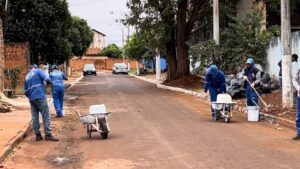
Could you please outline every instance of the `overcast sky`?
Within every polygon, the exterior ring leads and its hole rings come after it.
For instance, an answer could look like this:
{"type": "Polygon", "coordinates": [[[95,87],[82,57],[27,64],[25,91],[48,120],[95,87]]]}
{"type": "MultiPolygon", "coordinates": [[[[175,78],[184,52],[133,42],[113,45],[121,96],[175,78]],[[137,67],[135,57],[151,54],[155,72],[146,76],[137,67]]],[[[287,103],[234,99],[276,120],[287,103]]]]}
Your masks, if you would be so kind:
{"type": "MultiPolygon", "coordinates": [[[[78,16],[86,20],[91,28],[95,29],[105,34],[106,34],[106,45],[111,43],[115,43],[121,47],[122,45],[122,27],[124,27],[120,23],[116,23],[117,19],[123,18],[125,12],[128,11],[126,7],[126,0],[68,0],[69,6],[70,11],[73,16],[78,16]]],[[[127,30],[128,29],[124,28],[124,34],[128,35],[127,34],[127,30]]]]}

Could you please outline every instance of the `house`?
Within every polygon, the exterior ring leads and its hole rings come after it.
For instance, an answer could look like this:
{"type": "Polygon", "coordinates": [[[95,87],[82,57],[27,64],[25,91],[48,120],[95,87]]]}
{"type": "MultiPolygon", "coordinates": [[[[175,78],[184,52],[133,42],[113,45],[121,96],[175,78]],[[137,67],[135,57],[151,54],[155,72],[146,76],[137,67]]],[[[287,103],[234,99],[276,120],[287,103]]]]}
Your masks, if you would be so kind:
{"type": "Polygon", "coordinates": [[[106,35],[95,29],[92,29],[92,30],[94,34],[93,40],[88,49],[86,53],[86,55],[96,55],[100,53],[103,49],[105,46],[105,37],[106,35]]]}

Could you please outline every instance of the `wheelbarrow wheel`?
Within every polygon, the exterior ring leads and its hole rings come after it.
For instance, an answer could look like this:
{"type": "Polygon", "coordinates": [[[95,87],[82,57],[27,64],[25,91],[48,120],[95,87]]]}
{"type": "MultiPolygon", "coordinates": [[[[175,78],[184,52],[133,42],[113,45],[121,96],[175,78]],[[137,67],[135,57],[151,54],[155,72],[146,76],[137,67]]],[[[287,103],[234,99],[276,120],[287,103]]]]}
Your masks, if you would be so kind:
{"type": "Polygon", "coordinates": [[[106,121],[101,121],[100,124],[99,128],[102,132],[100,134],[102,139],[107,139],[108,135],[108,128],[106,124],[106,121]]]}
{"type": "Polygon", "coordinates": [[[91,138],[92,134],[92,126],[91,125],[87,125],[87,133],[89,138],[91,138]]]}
{"type": "Polygon", "coordinates": [[[107,139],[108,135],[108,133],[101,133],[101,138],[103,139],[107,139]]]}
{"type": "Polygon", "coordinates": [[[226,118],[224,119],[226,123],[229,123],[230,122],[230,118],[226,118]]]}
{"type": "Polygon", "coordinates": [[[217,121],[218,119],[219,114],[216,110],[215,112],[212,118],[213,118],[213,121],[217,121]]]}

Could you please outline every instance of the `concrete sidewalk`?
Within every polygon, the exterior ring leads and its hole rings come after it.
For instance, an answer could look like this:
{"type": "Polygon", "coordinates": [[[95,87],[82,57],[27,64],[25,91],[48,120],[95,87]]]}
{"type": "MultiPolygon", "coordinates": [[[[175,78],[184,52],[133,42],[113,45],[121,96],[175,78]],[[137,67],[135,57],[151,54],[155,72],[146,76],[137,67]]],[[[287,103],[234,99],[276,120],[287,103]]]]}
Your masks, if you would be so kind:
{"type": "Polygon", "coordinates": [[[31,123],[30,118],[31,120],[31,114],[29,109],[25,110],[22,110],[14,111],[10,113],[0,113],[0,162],[3,161],[6,156],[13,151],[13,149],[31,130],[31,126],[30,128],[31,123]]]}
{"type": "MultiPolygon", "coordinates": [[[[31,113],[30,106],[28,100],[25,96],[20,96],[14,99],[9,99],[2,95],[1,101],[11,104],[14,108],[12,112],[6,113],[0,113],[0,169],[1,167],[1,162],[11,153],[18,143],[20,143],[26,136],[26,135],[32,131],[31,122],[31,113]]],[[[68,81],[66,81],[65,85],[67,89],[71,87],[79,81],[83,76],[76,77],[70,77],[68,81]]],[[[52,102],[49,98],[52,96],[47,96],[48,104],[52,115],[55,114],[52,102]]],[[[40,129],[43,130],[42,124],[40,129]]]]}

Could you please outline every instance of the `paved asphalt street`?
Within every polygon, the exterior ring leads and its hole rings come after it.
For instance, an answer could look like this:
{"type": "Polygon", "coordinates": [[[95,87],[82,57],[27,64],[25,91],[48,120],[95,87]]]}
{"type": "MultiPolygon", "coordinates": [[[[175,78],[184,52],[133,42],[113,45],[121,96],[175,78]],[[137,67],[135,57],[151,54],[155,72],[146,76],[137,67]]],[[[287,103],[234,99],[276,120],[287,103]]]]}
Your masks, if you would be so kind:
{"type": "Polygon", "coordinates": [[[212,122],[210,115],[210,108],[208,104],[196,98],[155,88],[156,86],[125,75],[114,75],[107,73],[99,73],[98,76],[90,76],[83,79],[66,93],[66,117],[59,119],[52,118],[54,135],[60,138],[60,142],[49,142],[43,141],[35,142],[33,133],[27,137],[4,163],[6,169],[49,169],[53,168],[116,169],[202,169],[265,168],[281,168],[300,168],[300,142],[292,141],[294,131],[270,125],[264,122],[250,123],[238,115],[234,116],[231,123],[227,124],[222,121],[212,122]],[[74,110],[86,113],[90,105],[104,103],[111,114],[109,121],[111,132],[106,140],[101,139],[99,133],[93,133],[91,140],[87,137],[85,127],[79,120],[74,110]]]}

